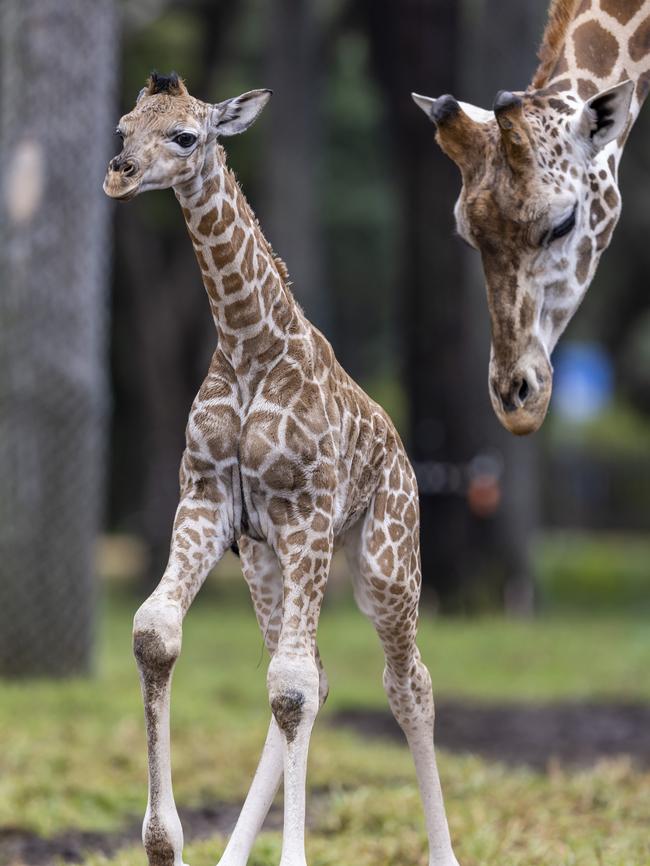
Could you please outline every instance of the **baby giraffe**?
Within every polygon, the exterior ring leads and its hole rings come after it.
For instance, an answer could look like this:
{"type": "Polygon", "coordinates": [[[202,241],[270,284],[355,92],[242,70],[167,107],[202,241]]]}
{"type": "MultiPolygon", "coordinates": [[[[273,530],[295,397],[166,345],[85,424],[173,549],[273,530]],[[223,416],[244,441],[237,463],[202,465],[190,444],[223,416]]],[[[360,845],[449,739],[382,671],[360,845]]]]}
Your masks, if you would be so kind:
{"type": "Polygon", "coordinates": [[[146,190],[172,188],[180,204],[197,257],[218,334],[218,347],[189,415],[180,474],[180,499],[173,529],[169,562],[159,585],[134,616],[134,648],[141,679],[148,742],[149,794],[142,835],[150,866],[182,866],[183,835],[172,792],[169,721],[172,670],[181,650],[182,620],[210,570],[234,542],[239,546],[243,571],[271,658],[267,680],[272,719],[260,762],[239,819],[220,862],[221,866],[244,866],[284,773],[284,826],[281,866],[304,866],[305,783],[308,745],[314,720],[329,691],[315,641],[319,615],[335,544],[344,546],[353,576],[356,601],[375,626],[385,653],[384,684],[391,708],[412,750],[426,817],[431,866],[457,866],[446,821],[433,746],[434,709],[430,677],[415,643],[420,582],[418,494],[415,477],[399,437],[387,414],[341,369],[327,340],[309,323],[290,292],[286,266],[274,255],[227,163],[218,139],[247,130],[270,98],[270,90],[255,90],[214,105],[194,99],[177,76],[152,75],[117,130],[124,148],[110,163],[103,188],[110,197],[125,201],[146,190]]]}

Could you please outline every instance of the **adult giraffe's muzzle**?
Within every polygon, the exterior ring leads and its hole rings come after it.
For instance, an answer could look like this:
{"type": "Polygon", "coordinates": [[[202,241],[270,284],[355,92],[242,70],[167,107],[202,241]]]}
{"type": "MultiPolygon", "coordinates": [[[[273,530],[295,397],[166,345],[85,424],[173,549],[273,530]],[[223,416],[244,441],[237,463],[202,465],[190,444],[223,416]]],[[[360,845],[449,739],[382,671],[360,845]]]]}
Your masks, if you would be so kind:
{"type": "Polygon", "coordinates": [[[516,435],[525,435],[535,432],[541,427],[547,412],[552,392],[552,368],[546,354],[541,347],[529,350],[512,365],[503,366],[498,363],[493,348],[490,362],[489,375],[489,392],[494,411],[502,425],[510,432],[516,435]]]}

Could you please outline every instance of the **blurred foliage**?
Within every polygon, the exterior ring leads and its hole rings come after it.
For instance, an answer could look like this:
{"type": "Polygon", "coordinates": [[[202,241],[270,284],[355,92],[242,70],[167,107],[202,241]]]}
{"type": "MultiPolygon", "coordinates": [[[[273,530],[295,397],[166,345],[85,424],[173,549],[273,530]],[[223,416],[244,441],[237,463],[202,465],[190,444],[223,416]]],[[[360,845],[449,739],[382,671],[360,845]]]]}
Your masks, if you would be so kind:
{"type": "Polygon", "coordinates": [[[595,454],[604,454],[610,457],[617,456],[628,456],[646,459],[650,458],[650,416],[642,414],[629,403],[619,399],[605,410],[590,420],[583,423],[575,423],[551,413],[546,423],[547,431],[547,442],[550,448],[559,450],[571,446],[578,446],[585,451],[595,454]]]}

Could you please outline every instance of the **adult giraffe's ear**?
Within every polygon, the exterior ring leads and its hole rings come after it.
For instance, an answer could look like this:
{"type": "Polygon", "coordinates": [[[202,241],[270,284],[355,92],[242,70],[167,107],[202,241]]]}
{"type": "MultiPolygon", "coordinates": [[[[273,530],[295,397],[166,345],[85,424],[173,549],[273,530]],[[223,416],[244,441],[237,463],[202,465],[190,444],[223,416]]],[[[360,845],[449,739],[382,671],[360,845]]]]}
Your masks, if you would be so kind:
{"type": "Polygon", "coordinates": [[[594,151],[598,151],[625,131],[629,118],[630,105],[634,91],[634,83],[629,79],[590,98],[585,104],[580,121],[580,130],[583,136],[587,139],[594,151]]]}
{"type": "Polygon", "coordinates": [[[241,95],[216,104],[212,108],[210,119],[210,126],[213,132],[220,136],[230,136],[244,132],[256,119],[271,97],[273,91],[266,89],[260,89],[247,92],[241,95]]]}

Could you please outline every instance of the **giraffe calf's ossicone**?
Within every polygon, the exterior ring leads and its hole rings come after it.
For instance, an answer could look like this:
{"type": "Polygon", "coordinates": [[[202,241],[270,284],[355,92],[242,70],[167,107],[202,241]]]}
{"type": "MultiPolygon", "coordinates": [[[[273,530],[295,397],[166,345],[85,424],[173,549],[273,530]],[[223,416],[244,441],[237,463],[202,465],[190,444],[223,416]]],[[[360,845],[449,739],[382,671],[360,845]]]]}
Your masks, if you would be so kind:
{"type": "Polygon", "coordinates": [[[522,435],[537,430],[545,418],[552,392],[551,353],[588,289],[603,251],[607,248],[620,213],[620,197],[617,186],[618,168],[624,144],[650,87],[650,45],[647,40],[650,0],[622,0],[618,5],[599,0],[552,0],[539,66],[531,85],[524,93],[498,92],[491,112],[457,101],[448,95],[436,99],[413,93],[414,101],[436,125],[436,138],[443,151],[458,165],[462,175],[462,189],[454,210],[458,234],[482,254],[492,335],[489,374],[489,393],[497,418],[511,432],[522,435]],[[623,29],[616,16],[626,20],[623,29]]]}
{"type": "Polygon", "coordinates": [[[189,416],[180,475],[181,496],[174,523],[169,561],[159,586],[137,612],[134,622],[134,648],[142,684],[149,759],[148,803],[143,826],[143,839],[150,866],[182,866],[183,835],[172,792],[169,720],[172,671],[181,649],[182,620],[209,571],[235,542],[270,658],[267,681],[271,720],[256,775],[219,866],[244,866],[282,778],[284,782],[284,824],[281,866],[305,866],[305,786],[309,740],[316,716],[327,696],[328,684],[316,643],[317,626],[335,542],[346,548],[360,605],[377,629],[386,657],[385,685],[391,706],[411,745],[425,811],[431,866],[458,866],[450,842],[434,755],[432,686],[415,644],[420,580],[418,493],[414,474],[392,421],[341,369],[327,340],[309,323],[292,297],[285,264],[275,256],[225,160],[218,138],[244,132],[268,101],[271,92],[259,89],[211,106],[192,98],[179,77],[154,75],[140,93],[134,109],[119,121],[123,152],[110,163],[104,186],[110,196],[124,201],[146,190],[172,187],[180,204],[201,272],[218,335],[218,346],[189,416]]]}

